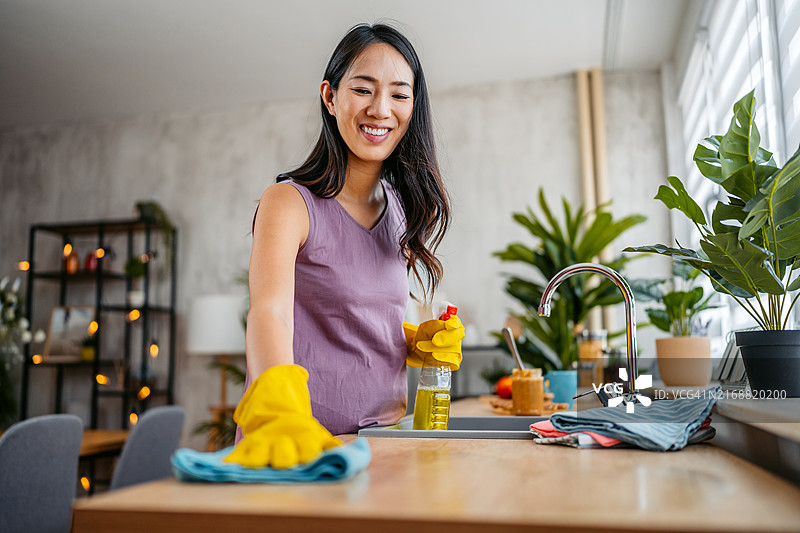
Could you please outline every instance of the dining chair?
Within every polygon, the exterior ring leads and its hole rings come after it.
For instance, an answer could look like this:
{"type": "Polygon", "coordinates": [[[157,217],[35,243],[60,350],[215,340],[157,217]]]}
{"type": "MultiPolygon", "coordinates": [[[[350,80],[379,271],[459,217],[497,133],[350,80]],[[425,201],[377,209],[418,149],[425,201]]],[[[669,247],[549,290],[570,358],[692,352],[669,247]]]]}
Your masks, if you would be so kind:
{"type": "Polygon", "coordinates": [[[122,450],[113,472],[109,490],[115,490],[129,486],[172,476],[170,457],[178,447],[185,417],[185,410],[182,406],[170,405],[153,408],[144,413],[133,428],[122,450]]]}
{"type": "Polygon", "coordinates": [[[78,416],[65,414],[55,414],[31,418],[12,425],[0,438],[0,530],[4,533],[26,533],[30,532],[53,533],[68,533],[71,527],[72,504],[76,494],[78,464],[84,425],[78,416]]]}

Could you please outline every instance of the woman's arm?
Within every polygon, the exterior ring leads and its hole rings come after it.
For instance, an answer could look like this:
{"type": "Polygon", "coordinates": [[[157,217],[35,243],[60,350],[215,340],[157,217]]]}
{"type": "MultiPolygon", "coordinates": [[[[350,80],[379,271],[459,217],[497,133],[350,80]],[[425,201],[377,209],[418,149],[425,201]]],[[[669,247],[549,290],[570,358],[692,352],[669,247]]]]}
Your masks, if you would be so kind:
{"type": "Polygon", "coordinates": [[[295,262],[298,251],[307,238],[309,230],[309,217],[306,205],[299,191],[290,185],[279,183],[266,189],[261,198],[254,225],[249,272],[250,304],[246,335],[247,365],[251,380],[255,380],[265,370],[276,365],[293,363],[293,319],[295,262]]]}

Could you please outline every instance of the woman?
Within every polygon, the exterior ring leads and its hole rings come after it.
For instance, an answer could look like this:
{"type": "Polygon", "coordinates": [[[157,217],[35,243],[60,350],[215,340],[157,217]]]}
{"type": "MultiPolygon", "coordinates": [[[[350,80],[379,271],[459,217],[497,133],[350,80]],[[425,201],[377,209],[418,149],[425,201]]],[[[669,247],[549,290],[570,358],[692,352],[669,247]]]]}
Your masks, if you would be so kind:
{"type": "Polygon", "coordinates": [[[254,219],[250,274],[250,307],[246,340],[248,376],[258,377],[248,389],[234,415],[244,437],[226,460],[254,467],[270,465],[281,469],[310,460],[325,448],[340,444],[331,434],[354,432],[363,426],[395,423],[406,411],[406,360],[415,365],[429,352],[458,368],[463,328],[458,320],[425,322],[424,327],[401,327],[408,295],[408,272],[412,271],[429,295],[441,279],[442,267],[433,254],[449,223],[449,206],[435,155],[427,90],[419,59],[407,39],[390,26],[361,24],[351,29],[334,50],[320,87],[322,128],[319,140],[306,161],[297,169],[279,176],[278,183],[264,191],[254,219]]]}

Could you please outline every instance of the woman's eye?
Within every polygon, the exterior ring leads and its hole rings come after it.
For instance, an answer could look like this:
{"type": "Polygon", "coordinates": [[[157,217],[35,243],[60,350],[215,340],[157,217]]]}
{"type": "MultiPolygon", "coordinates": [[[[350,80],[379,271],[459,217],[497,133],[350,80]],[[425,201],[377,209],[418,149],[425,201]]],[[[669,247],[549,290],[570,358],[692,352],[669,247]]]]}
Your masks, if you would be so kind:
{"type": "Polygon", "coordinates": [[[395,99],[402,100],[406,100],[410,97],[409,96],[402,94],[397,94],[393,95],[395,99]]]}
{"type": "Polygon", "coordinates": [[[360,88],[353,88],[353,91],[358,94],[363,95],[369,94],[369,90],[360,88]]]}

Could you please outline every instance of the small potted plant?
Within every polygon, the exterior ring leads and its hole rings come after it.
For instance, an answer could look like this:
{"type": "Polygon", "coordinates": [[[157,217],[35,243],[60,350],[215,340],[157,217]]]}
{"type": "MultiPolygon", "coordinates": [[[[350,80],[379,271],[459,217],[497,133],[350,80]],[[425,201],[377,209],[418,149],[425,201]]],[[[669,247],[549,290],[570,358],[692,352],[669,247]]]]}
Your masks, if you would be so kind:
{"type": "Polygon", "coordinates": [[[726,199],[717,203],[709,220],[676,176],[668,177],[669,186],[661,185],[655,197],[671,209],[678,209],[694,224],[700,235],[700,250],[659,245],[629,248],[625,251],[657,253],[687,262],[710,279],[714,289],[732,297],[758,324],[760,331],[736,332],[736,339],[745,364],[751,388],[756,395],[776,394],[780,397],[800,397],[800,331],[789,331],[791,315],[798,296],[792,295],[800,286],[800,149],[782,167],[778,167],[770,152],[759,146],[760,136],[755,123],[755,98],[751,91],[734,105],[734,116],[726,135],[708,137],[698,145],[693,158],[702,175],[725,189],[726,199]]]}
{"type": "Polygon", "coordinates": [[[145,273],[145,264],[139,256],[131,256],[125,264],[125,274],[131,281],[131,290],[128,291],[127,297],[128,305],[132,307],[137,308],[144,304],[145,297],[144,292],[141,288],[141,279],[145,273]]]}
{"type": "Polygon", "coordinates": [[[661,380],[668,386],[702,386],[707,384],[711,375],[710,340],[704,333],[704,329],[698,320],[698,316],[702,311],[716,307],[708,303],[714,294],[706,296],[701,286],[691,286],[695,279],[700,275],[700,271],[681,261],[673,261],[673,279],[665,280],[652,288],[652,295],[661,305],[657,307],[650,307],[645,310],[652,325],[673,336],[656,340],[657,363],[661,380]],[[671,285],[671,290],[663,290],[662,285],[671,285]]]}

